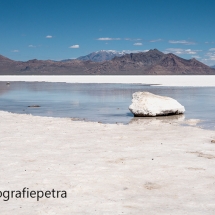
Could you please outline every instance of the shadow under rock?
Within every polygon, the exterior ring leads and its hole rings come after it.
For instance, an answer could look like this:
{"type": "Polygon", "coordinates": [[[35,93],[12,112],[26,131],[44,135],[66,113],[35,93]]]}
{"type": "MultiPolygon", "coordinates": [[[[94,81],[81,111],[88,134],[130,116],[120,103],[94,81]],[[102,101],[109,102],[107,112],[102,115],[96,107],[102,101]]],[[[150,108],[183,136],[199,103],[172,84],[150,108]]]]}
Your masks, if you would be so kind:
{"type": "Polygon", "coordinates": [[[128,124],[136,125],[140,125],[143,124],[141,125],[154,124],[159,124],[166,123],[170,124],[174,123],[179,124],[183,123],[185,119],[185,115],[184,114],[180,114],[180,115],[161,116],[157,117],[136,117],[132,118],[128,124]]]}

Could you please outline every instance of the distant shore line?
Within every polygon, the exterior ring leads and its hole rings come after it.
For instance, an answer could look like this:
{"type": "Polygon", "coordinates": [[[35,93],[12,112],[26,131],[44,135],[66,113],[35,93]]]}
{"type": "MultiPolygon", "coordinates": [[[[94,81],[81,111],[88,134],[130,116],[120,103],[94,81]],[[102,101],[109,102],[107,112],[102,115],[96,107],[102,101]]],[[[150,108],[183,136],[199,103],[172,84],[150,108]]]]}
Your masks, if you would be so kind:
{"type": "Polygon", "coordinates": [[[12,82],[15,81],[38,82],[54,82],[77,83],[100,83],[133,84],[140,84],[164,86],[170,86],[175,87],[173,86],[196,87],[215,87],[215,75],[202,75],[178,76],[180,75],[174,76],[170,75],[156,76],[134,76],[136,75],[130,76],[123,76],[117,75],[111,76],[105,75],[101,76],[75,75],[44,75],[40,76],[34,75],[0,75],[0,81],[12,82]]]}

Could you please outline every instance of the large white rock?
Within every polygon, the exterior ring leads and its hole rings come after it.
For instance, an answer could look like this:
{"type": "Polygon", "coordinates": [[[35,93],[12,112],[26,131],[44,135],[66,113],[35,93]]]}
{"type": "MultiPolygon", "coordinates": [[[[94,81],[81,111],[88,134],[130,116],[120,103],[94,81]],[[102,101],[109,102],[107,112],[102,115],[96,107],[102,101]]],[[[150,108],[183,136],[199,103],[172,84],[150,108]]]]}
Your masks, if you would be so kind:
{"type": "Polygon", "coordinates": [[[147,92],[135,92],[133,95],[132,103],[129,107],[129,109],[134,115],[135,116],[139,117],[146,116],[158,116],[176,114],[181,114],[185,112],[185,108],[178,102],[174,99],[167,97],[157,95],[147,92]]]}

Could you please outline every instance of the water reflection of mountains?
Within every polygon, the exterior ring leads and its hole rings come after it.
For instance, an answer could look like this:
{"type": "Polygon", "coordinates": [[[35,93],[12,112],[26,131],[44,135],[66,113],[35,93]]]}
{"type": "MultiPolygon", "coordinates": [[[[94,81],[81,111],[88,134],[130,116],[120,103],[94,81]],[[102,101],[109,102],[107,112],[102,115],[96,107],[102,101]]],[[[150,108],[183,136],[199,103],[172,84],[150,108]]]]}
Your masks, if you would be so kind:
{"type": "MultiPolygon", "coordinates": [[[[62,83],[40,82],[12,82],[9,86],[4,82],[0,82],[0,94],[6,93],[6,92],[14,90],[24,90],[40,92],[59,92],[57,93],[63,92],[70,93],[77,92],[81,91],[82,94],[84,94],[92,96],[99,96],[104,98],[108,97],[112,97],[114,95],[118,97],[119,96],[126,96],[135,92],[140,91],[149,91],[156,94],[164,95],[168,95],[170,90],[170,88],[166,87],[155,87],[147,85],[137,84],[94,84],[96,83],[90,84],[68,83],[62,83]]],[[[171,87],[171,94],[178,93],[179,87],[171,87]]],[[[191,88],[194,90],[195,92],[195,88],[191,88]]]]}

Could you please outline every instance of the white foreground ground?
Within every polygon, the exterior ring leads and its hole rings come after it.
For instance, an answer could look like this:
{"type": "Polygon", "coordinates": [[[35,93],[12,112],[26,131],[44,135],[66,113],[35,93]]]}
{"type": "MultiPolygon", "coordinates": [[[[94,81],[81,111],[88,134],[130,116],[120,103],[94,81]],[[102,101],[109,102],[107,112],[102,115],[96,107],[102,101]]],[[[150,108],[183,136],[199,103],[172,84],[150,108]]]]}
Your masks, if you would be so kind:
{"type": "Polygon", "coordinates": [[[72,76],[56,76],[52,75],[46,76],[17,76],[13,75],[15,76],[0,76],[0,81],[28,81],[33,82],[37,81],[54,82],[80,83],[130,83],[153,84],[158,84],[164,86],[193,86],[206,87],[215,86],[215,75],[199,76],[195,75],[191,76],[184,75],[184,76],[175,75],[177,76],[170,76],[166,75],[160,76],[130,76],[132,75],[124,76],[83,76],[85,75],[76,76],[70,75],[72,76]]]}
{"type": "Polygon", "coordinates": [[[75,214],[82,215],[110,215],[121,214],[144,215],[186,215],[211,215],[215,214],[215,144],[210,142],[215,138],[215,131],[209,131],[198,128],[179,125],[177,120],[166,121],[159,118],[152,120],[132,121],[130,125],[108,124],[103,124],[92,122],[73,121],[69,119],[41,117],[13,114],[0,111],[0,169],[1,173],[0,180],[0,190],[20,190],[27,186],[30,190],[66,190],[68,195],[66,199],[43,198],[38,202],[34,199],[11,199],[5,203],[0,197],[0,214],[9,215],[13,214],[20,215],[48,214],[67,215],[75,214]]]}

